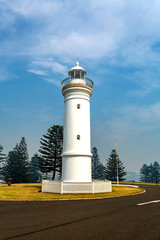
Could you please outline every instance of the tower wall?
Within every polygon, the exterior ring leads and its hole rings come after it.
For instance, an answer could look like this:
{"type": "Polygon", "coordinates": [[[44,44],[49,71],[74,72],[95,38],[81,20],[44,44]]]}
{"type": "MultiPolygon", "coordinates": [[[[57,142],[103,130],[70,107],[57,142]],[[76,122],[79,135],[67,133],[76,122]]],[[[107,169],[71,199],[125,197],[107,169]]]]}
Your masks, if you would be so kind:
{"type": "Polygon", "coordinates": [[[67,89],[62,90],[65,100],[64,126],[63,152],[62,157],[62,178],[64,182],[91,182],[91,144],[90,121],[90,97],[92,94],[92,90],[84,86],[79,86],[73,85],[67,87],[67,89]]]}

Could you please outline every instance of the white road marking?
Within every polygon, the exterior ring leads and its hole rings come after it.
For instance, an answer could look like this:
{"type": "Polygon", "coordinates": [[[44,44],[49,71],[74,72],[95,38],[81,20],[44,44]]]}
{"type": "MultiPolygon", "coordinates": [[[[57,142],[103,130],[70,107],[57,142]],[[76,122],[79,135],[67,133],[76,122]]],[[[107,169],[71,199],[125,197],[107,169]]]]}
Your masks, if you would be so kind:
{"type": "Polygon", "coordinates": [[[155,200],[153,201],[147,202],[136,204],[139,206],[145,205],[149,204],[156,203],[160,202],[160,200],[155,200]]]}

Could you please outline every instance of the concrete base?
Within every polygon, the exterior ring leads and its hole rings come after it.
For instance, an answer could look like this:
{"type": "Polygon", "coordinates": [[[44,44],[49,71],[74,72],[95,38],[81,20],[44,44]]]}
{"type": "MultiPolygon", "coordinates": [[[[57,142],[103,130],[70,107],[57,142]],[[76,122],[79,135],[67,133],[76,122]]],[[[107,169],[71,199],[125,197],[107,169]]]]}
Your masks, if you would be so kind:
{"type": "Polygon", "coordinates": [[[73,183],[69,182],[69,183],[61,181],[55,181],[43,180],[42,183],[42,192],[54,193],[65,194],[69,194],[89,193],[93,194],[95,193],[99,193],[112,192],[112,186],[110,181],[95,181],[84,183],[73,183]]]}

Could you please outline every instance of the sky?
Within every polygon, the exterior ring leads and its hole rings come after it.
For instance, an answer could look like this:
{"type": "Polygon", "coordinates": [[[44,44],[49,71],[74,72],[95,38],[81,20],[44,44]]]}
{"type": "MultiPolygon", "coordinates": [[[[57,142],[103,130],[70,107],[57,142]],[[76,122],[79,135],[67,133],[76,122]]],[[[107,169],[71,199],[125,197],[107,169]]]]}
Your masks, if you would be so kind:
{"type": "Polygon", "coordinates": [[[0,145],[4,146],[3,152],[7,154],[19,143],[22,137],[26,138],[30,158],[39,150],[41,136],[46,133],[48,128],[55,124],[63,125],[64,109],[64,101],[61,90],[61,81],[68,76],[68,72],[75,64],[77,57],[80,64],[87,72],[87,77],[94,81],[93,94],[91,98],[91,117],[92,147],[97,147],[101,162],[105,164],[107,159],[115,145],[115,130],[117,134],[117,144],[119,157],[128,171],[138,172],[144,163],[149,164],[155,161],[160,162],[160,34],[160,0],[154,0],[81,0],[13,0],[0,0],[0,145]]]}

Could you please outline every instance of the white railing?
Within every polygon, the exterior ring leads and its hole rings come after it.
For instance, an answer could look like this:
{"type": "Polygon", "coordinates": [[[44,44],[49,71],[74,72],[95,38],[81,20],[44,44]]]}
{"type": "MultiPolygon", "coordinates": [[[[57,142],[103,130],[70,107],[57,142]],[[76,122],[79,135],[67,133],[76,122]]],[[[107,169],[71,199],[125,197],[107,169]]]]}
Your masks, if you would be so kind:
{"type": "MultiPolygon", "coordinates": [[[[71,82],[74,84],[74,79],[76,83],[75,84],[76,84],[78,79],[75,78],[67,77],[69,78],[66,78],[62,81],[61,86],[62,84],[62,88],[70,84],[71,84],[71,82]]],[[[82,80],[83,81],[84,79],[85,85],[86,85],[92,88],[94,84],[92,80],[88,78],[84,77],[86,78],[81,78],[78,80],[82,80]]]]}
{"type": "Polygon", "coordinates": [[[87,183],[69,183],[61,181],[55,181],[43,180],[42,183],[42,192],[58,193],[62,194],[73,193],[71,194],[78,193],[98,193],[111,192],[112,190],[112,186],[110,181],[95,181],[87,183]]]}

